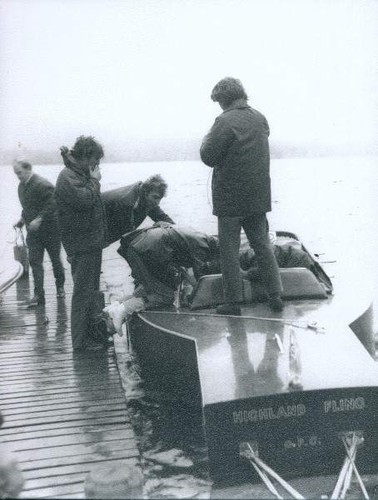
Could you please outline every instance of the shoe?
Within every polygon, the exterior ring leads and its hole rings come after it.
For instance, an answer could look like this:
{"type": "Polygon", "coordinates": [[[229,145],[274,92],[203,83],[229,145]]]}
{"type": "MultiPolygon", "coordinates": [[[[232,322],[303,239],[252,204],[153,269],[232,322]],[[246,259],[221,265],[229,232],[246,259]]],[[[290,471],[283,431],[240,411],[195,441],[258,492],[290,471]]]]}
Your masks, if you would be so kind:
{"type": "Polygon", "coordinates": [[[65,298],[65,292],[64,287],[58,287],[57,290],[56,297],[59,298],[65,298]]]}
{"type": "Polygon", "coordinates": [[[45,299],[44,297],[40,297],[36,295],[34,295],[26,304],[28,308],[31,308],[36,307],[40,305],[45,305],[45,299]]]}
{"type": "Polygon", "coordinates": [[[268,299],[268,303],[271,310],[275,312],[280,312],[284,309],[284,305],[282,300],[279,294],[272,294],[268,299]]]}
{"type": "Polygon", "coordinates": [[[222,304],[216,308],[216,313],[222,315],[240,316],[241,314],[241,307],[237,304],[222,304]]]}

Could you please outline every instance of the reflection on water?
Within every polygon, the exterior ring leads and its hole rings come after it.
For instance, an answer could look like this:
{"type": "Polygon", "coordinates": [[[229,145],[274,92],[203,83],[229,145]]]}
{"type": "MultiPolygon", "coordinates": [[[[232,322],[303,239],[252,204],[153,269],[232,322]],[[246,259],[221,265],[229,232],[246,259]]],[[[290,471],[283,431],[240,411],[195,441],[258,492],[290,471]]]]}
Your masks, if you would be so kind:
{"type": "Polygon", "coordinates": [[[128,402],[128,408],[142,457],[144,471],[146,478],[146,489],[149,498],[189,498],[202,494],[201,498],[208,498],[211,485],[208,474],[207,463],[207,452],[202,424],[202,413],[199,408],[192,407],[185,405],[170,394],[153,391],[145,385],[140,376],[140,370],[136,356],[130,351],[117,347],[117,362],[123,375],[123,382],[128,402]]]}
{"type": "Polygon", "coordinates": [[[234,368],[236,383],[235,398],[242,398],[251,393],[252,386],[254,396],[265,395],[268,387],[270,393],[280,392],[284,384],[279,372],[279,360],[281,352],[277,343],[277,336],[282,340],[284,326],[279,324],[275,325],[273,333],[268,333],[260,334],[258,329],[251,335],[252,339],[249,344],[244,322],[239,321],[234,323],[230,318],[228,321],[228,327],[230,334],[227,338],[231,349],[232,363],[234,368]],[[254,356],[257,349],[263,352],[261,359],[257,362],[253,363],[250,356],[254,356]]]}

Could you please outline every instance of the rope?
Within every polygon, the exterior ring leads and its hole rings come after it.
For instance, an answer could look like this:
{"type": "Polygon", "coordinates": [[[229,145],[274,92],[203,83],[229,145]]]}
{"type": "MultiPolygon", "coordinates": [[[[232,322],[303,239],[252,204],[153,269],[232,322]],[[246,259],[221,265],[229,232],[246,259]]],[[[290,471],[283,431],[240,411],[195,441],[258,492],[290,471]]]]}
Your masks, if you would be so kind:
{"type": "Polygon", "coordinates": [[[296,490],[264,462],[260,459],[251,447],[250,443],[246,443],[247,448],[239,453],[251,463],[251,464],[257,471],[256,467],[261,470],[258,473],[270,491],[278,498],[282,498],[278,493],[268,477],[267,478],[266,473],[270,475],[274,479],[294,498],[300,500],[306,499],[296,490]]]}
{"type": "Polygon", "coordinates": [[[142,311],[151,314],[160,314],[164,311],[164,314],[177,315],[186,315],[200,317],[215,317],[245,319],[257,320],[262,321],[276,322],[290,326],[298,328],[309,329],[316,331],[318,333],[325,333],[325,328],[321,326],[320,327],[316,321],[301,322],[293,319],[277,318],[263,317],[247,315],[236,316],[230,315],[225,316],[220,314],[212,313],[203,313],[187,312],[179,311],[177,312],[160,310],[162,311],[150,310],[142,311]]]}
{"type": "Polygon", "coordinates": [[[353,473],[354,472],[365,499],[369,499],[369,497],[360,475],[357,469],[355,462],[358,446],[362,444],[364,439],[356,433],[354,431],[349,437],[343,436],[342,439],[346,452],[346,456],[330,499],[346,498],[345,497],[350,485],[353,473]]]}
{"type": "MultiPolygon", "coordinates": [[[[363,499],[370,500],[364,484],[356,466],[355,462],[358,446],[362,444],[364,440],[358,433],[354,432],[347,435],[349,436],[342,435],[342,441],[346,451],[346,455],[330,499],[344,499],[349,488],[354,473],[363,494],[363,499]]],[[[268,476],[269,475],[274,479],[295,499],[304,499],[304,497],[272,469],[259,458],[257,452],[254,451],[250,443],[244,443],[244,447],[240,450],[240,455],[249,461],[261,479],[272,494],[279,499],[283,498],[278,492],[268,476]]]]}

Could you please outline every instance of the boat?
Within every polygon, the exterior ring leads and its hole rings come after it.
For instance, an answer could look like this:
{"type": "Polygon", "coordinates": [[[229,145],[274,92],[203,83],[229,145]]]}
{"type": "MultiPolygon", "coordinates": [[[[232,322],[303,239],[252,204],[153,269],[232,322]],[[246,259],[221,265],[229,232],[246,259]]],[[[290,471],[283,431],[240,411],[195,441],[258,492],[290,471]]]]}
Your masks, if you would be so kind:
{"type": "Polygon", "coordinates": [[[15,260],[9,260],[2,264],[0,271],[0,297],[20,278],[21,278],[24,272],[24,268],[20,262],[15,260]]]}
{"type": "Polygon", "coordinates": [[[313,262],[313,271],[300,267],[280,269],[284,290],[285,309],[281,312],[272,312],[262,300],[258,285],[244,281],[245,297],[241,316],[223,316],[215,314],[215,306],[223,300],[220,275],[203,276],[196,285],[189,305],[169,310],[147,310],[134,315],[127,322],[129,341],[137,356],[143,379],[150,386],[173,394],[183,407],[200,408],[206,441],[210,474],[215,484],[229,484],[258,481],[261,476],[246,457],[254,456],[286,478],[338,473],[346,455],[345,440],[352,435],[358,437],[360,444],[355,462],[360,472],[375,473],[378,465],[378,369],[372,355],[373,332],[371,299],[362,286],[350,285],[341,280],[331,280],[318,260],[293,232],[276,232],[276,245],[296,245],[306,252],[313,262]]]}

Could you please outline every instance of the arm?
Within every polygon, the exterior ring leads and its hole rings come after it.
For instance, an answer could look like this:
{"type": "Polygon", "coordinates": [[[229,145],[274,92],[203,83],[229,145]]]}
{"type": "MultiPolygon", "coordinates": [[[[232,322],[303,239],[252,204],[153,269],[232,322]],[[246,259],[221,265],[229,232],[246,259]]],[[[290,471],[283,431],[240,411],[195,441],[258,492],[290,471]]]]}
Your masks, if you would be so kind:
{"type": "Polygon", "coordinates": [[[19,220],[12,226],[15,228],[22,228],[24,225],[24,221],[22,215],[19,220]]]}
{"type": "Polygon", "coordinates": [[[54,196],[54,186],[49,183],[39,183],[37,191],[37,196],[41,202],[42,208],[37,217],[41,219],[41,221],[45,219],[50,215],[54,213],[56,209],[56,204],[54,196]]]}
{"type": "Polygon", "coordinates": [[[38,204],[41,208],[35,218],[29,223],[28,227],[28,231],[37,231],[40,227],[43,221],[47,219],[55,212],[56,208],[56,204],[54,196],[54,186],[49,182],[44,180],[40,180],[36,182],[34,187],[33,194],[36,200],[38,200],[38,204]]]}
{"type": "Polygon", "coordinates": [[[170,224],[174,224],[174,221],[159,207],[157,207],[152,209],[148,212],[148,216],[156,223],[161,222],[166,222],[170,224]]]}
{"type": "Polygon", "coordinates": [[[63,173],[67,175],[62,176],[55,190],[56,196],[58,198],[75,209],[79,211],[83,209],[87,209],[91,207],[95,204],[100,193],[100,183],[98,179],[92,178],[85,178],[87,177],[77,175],[73,172],[69,170],[63,173]]]}
{"type": "Polygon", "coordinates": [[[211,167],[218,166],[222,159],[226,156],[227,152],[235,138],[233,131],[222,115],[216,119],[210,131],[203,139],[200,151],[201,160],[207,165],[211,167]]]}

